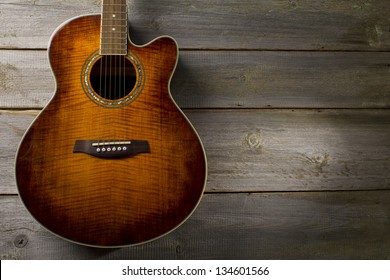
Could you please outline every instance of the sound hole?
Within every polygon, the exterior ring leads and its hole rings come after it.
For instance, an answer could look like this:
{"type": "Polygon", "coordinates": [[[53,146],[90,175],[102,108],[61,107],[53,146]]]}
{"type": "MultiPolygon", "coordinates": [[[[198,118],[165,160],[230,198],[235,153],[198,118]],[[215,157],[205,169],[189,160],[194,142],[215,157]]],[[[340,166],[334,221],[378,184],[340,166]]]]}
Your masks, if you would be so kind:
{"type": "Polygon", "coordinates": [[[137,77],[135,68],[127,56],[113,55],[107,55],[99,58],[94,64],[91,69],[90,76],[90,85],[95,92],[101,97],[108,100],[115,100],[123,98],[131,92],[135,86],[137,77]]]}

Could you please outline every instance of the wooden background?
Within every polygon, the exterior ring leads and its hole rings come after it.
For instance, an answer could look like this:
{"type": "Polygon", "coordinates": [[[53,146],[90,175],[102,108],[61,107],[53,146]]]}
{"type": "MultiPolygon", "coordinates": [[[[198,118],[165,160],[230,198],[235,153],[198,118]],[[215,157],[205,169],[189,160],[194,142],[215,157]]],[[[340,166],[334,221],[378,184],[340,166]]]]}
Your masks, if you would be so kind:
{"type": "Polygon", "coordinates": [[[22,135],[39,111],[52,96],[55,86],[47,58],[46,49],[51,33],[64,21],[74,16],[100,12],[100,0],[0,0],[0,259],[9,259],[293,259],[390,259],[390,0],[333,0],[323,1],[301,0],[201,0],[187,1],[129,0],[131,39],[140,45],[164,33],[176,37],[181,49],[181,57],[172,85],[172,94],[193,123],[203,140],[208,157],[209,173],[206,193],[197,210],[187,222],[174,232],[154,242],[140,246],[112,250],[88,248],[63,241],[44,230],[26,211],[19,200],[14,178],[14,155],[22,135]]]}

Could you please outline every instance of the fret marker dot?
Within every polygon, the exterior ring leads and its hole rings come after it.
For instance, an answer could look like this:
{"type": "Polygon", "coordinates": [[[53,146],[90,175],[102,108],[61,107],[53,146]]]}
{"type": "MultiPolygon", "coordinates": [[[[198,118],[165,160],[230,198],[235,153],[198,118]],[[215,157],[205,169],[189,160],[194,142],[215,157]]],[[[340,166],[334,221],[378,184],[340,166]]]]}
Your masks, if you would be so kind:
{"type": "Polygon", "coordinates": [[[113,31],[115,31],[115,28],[112,28],[113,31]]]}
{"type": "Polygon", "coordinates": [[[114,18],[117,16],[114,14],[111,16],[114,18]]]}

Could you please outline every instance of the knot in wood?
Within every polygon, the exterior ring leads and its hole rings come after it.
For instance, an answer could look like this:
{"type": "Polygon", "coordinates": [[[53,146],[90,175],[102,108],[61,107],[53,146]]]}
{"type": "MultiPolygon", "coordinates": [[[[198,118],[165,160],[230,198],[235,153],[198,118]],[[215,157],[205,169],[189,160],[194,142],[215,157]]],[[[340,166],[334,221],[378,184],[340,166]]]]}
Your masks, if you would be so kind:
{"type": "Polygon", "coordinates": [[[14,243],[14,245],[18,248],[22,248],[26,246],[28,242],[28,239],[26,235],[25,234],[21,234],[21,235],[16,236],[13,243],[14,243]]]}
{"type": "Polygon", "coordinates": [[[257,148],[261,148],[263,143],[262,138],[260,134],[261,133],[248,133],[246,137],[245,136],[245,141],[250,148],[254,148],[257,149],[257,148]]]}

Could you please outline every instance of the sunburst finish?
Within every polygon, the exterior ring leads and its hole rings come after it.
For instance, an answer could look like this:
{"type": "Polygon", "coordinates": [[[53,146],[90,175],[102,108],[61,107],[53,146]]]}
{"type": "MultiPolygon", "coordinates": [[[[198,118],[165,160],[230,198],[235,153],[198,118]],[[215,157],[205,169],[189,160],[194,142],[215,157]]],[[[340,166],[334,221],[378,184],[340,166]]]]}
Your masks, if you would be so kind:
{"type": "Polygon", "coordinates": [[[97,15],[76,18],[65,24],[53,35],[49,50],[49,59],[57,84],[56,93],[50,102],[39,115],[26,133],[19,147],[16,159],[16,177],[20,197],[29,211],[44,227],[63,238],[86,245],[108,247],[132,245],[152,240],[169,232],[185,221],[194,210],[201,199],[206,178],[206,161],[203,147],[196,132],[170,96],[169,85],[177,60],[177,44],[169,37],[161,37],[142,47],[128,43],[128,54],[137,58],[142,66],[142,78],[137,74],[137,80],[142,79],[142,87],[134,100],[122,106],[98,104],[91,99],[83,81],[83,70],[91,57],[99,48],[101,16],[97,15]],[[73,151],[76,140],[88,140],[92,139],[145,140],[150,144],[150,153],[143,153],[130,157],[104,159],[73,151]]]}

